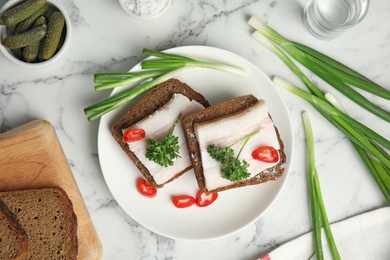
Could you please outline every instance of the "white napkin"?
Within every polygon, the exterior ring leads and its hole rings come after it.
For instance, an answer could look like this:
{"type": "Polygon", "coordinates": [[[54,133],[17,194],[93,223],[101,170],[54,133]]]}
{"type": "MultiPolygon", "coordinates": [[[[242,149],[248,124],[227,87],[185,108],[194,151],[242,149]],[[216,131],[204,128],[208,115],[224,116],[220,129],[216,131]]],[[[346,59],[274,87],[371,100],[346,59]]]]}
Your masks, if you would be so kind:
{"type": "MultiPolygon", "coordinates": [[[[361,259],[368,260],[390,260],[390,207],[385,207],[361,214],[339,222],[332,224],[331,228],[337,248],[342,259],[350,260],[357,260],[361,259]]],[[[274,250],[268,254],[260,258],[260,260],[296,260],[308,260],[313,254],[314,250],[313,233],[309,232],[293,240],[288,242],[274,250]]],[[[332,259],[332,258],[325,235],[322,229],[322,240],[324,255],[324,259],[332,259]]]]}

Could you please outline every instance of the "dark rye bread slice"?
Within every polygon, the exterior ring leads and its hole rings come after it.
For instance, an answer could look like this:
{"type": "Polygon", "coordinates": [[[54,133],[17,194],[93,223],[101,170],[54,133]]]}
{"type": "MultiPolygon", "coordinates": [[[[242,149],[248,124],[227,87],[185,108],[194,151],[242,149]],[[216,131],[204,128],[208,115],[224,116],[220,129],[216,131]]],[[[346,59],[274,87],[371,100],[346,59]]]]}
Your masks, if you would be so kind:
{"type": "Polygon", "coordinates": [[[202,159],[197,138],[196,137],[194,126],[197,123],[220,119],[239,112],[255,104],[259,101],[255,96],[249,94],[228,100],[218,104],[209,107],[201,111],[188,116],[183,119],[182,123],[190,153],[190,157],[192,161],[194,171],[198,184],[199,188],[205,192],[217,192],[234,188],[263,183],[271,180],[275,180],[279,178],[283,175],[285,169],[286,157],[284,150],[284,145],[280,137],[279,131],[275,125],[275,129],[280,146],[279,154],[280,156],[280,162],[275,166],[259,173],[252,178],[243,180],[224,187],[212,190],[208,190],[205,184],[205,181],[203,173],[202,159]]]}
{"type": "MultiPolygon", "coordinates": [[[[134,163],[143,175],[154,187],[159,188],[163,187],[167,182],[158,186],[146,167],[140,162],[133,152],[129,149],[127,145],[123,140],[122,129],[128,128],[151,114],[166,104],[173,96],[176,93],[182,94],[191,100],[195,100],[205,107],[211,106],[204,96],[194,90],[186,84],[176,79],[169,79],[155,87],[144,96],[112,126],[111,133],[123,150],[134,163]]],[[[190,167],[177,174],[173,180],[180,176],[190,169],[190,167]]]]}
{"type": "Polygon", "coordinates": [[[0,192],[0,198],[16,216],[19,223],[26,232],[28,236],[28,252],[27,259],[76,259],[78,251],[77,230],[77,219],[72,204],[65,191],[60,188],[41,188],[0,192]]]}
{"type": "Polygon", "coordinates": [[[16,217],[0,199],[0,259],[5,260],[15,259],[17,260],[26,259],[27,255],[28,245],[28,238],[27,234],[18,221],[16,217]]]}

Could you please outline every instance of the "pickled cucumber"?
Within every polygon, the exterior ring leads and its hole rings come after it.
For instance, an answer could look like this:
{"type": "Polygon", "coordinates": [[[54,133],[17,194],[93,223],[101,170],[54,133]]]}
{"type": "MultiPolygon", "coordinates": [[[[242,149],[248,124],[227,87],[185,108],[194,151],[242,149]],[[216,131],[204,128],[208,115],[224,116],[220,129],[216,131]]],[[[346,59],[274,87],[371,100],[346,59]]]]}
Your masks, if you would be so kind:
{"type": "Polygon", "coordinates": [[[47,20],[45,16],[42,15],[40,16],[34,21],[33,26],[33,27],[37,27],[38,26],[47,24],[47,20]]]}
{"type": "MultiPolygon", "coordinates": [[[[34,43],[23,48],[23,59],[27,62],[36,62],[39,56],[39,52],[40,48],[41,40],[34,43]]],[[[40,17],[36,19],[33,25],[33,27],[41,26],[46,24],[46,19],[44,16],[40,16],[40,17]]]]}
{"type": "Polygon", "coordinates": [[[27,0],[11,8],[4,12],[0,18],[0,25],[12,26],[15,25],[24,20],[35,13],[45,5],[46,1],[47,0],[27,0]]]}
{"type": "Polygon", "coordinates": [[[19,59],[23,59],[22,50],[22,48],[18,48],[14,49],[11,49],[11,51],[15,57],[19,59]]]}
{"type": "Polygon", "coordinates": [[[43,15],[48,11],[49,7],[49,6],[46,2],[42,8],[41,8],[36,12],[24,20],[20,22],[16,25],[15,32],[16,34],[19,33],[26,31],[32,27],[33,25],[33,24],[37,18],[43,15]]]}
{"type": "MultiPolygon", "coordinates": [[[[23,58],[22,57],[22,50],[19,48],[15,49],[11,49],[11,51],[15,56],[16,57],[19,59],[23,58]]],[[[6,26],[6,35],[10,35],[14,34],[15,30],[15,27],[17,26],[6,26]]]]}
{"type": "Polygon", "coordinates": [[[24,47],[30,45],[35,42],[39,41],[45,37],[47,33],[47,27],[46,25],[42,25],[31,29],[23,33],[10,35],[6,37],[2,40],[2,45],[10,49],[15,49],[24,47]]]}
{"type": "Polygon", "coordinates": [[[41,60],[47,60],[51,58],[55,53],[57,49],[65,23],[64,15],[60,12],[54,12],[49,19],[46,36],[43,41],[42,44],[40,52],[40,56],[39,56],[41,60]]]}
{"type": "Polygon", "coordinates": [[[16,27],[17,26],[6,26],[6,35],[10,35],[14,34],[16,27]]]}

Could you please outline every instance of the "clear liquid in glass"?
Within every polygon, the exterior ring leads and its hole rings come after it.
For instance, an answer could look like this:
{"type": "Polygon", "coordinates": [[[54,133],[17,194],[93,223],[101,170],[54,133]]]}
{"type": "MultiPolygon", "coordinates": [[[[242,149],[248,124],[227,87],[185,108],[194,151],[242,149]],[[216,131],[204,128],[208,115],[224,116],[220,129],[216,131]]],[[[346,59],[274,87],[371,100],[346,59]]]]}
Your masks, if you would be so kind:
{"type": "Polygon", "coordinates": [[[368,10],[369,2],[371,0],[311,0],[307,5],[304,12],[304,21],[309,31],[318,38],[323,39],[331,39],[337,37],[344,31],[360,22],[365,16],[368,10]]]}
{"type": "Polygon", "coordinates": [[[321,20],[323,21],[324,25],[331,27],[338,26],[345,23],[348,20],[350,12],[349,8],[345,1],[335,0],[321,0],[318,4],[318,14],[321,20]]]}

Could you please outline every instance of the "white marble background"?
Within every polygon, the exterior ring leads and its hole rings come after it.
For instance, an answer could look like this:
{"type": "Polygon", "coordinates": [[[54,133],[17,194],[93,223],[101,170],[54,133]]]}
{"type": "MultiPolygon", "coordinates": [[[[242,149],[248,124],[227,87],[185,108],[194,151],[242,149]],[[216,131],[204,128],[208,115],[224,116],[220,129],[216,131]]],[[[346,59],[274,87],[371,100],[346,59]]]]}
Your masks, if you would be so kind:
{"type": "MultiPolygon", "coordinates": [[[[317,40],[307,32],[302,23],[302,10],[307,0],[244,0],[232,1],[174,0],[170,8],[163,16],[151,21],[135,20],[124,13],[117,1],[89,0],[60,0],[68,11],[72,22],[72,39],[68,50],[61,61],[47,68],[31,70],[15,65],[0,54],[0,133],[35,119],[46,119],[54,125],[88,208],[104,249],[104,259],[256,259],[281,244],[311,230],[305,155],[305,143],[301,117],[301,111],[309,111],[314,129],[317,166],[320,176],[324,199],[330,221],[339,221],[359,213],[385,206],[385,201],[376,185],[346,138],[336,130],[301,99],[283,90],[280,91],[290,111],[295,135],[295,152],[293,165],[286,185],[278,199],[263,217],[240,232],[217,240],[195,242],[174,240],[157,235],[141,226],[124,213],[113,198],[104,181],[99,164],[97,150],[98,121],[89,123],[83,113],[83,108],[106,97],[108,93],[94,93],[92,77],[94,73],[126,71],[142,59],[141,48],[162,49],[186,45],[209,45],[229,50],[242,56],[255,64],[269,76],[278,75],[301,86],[303,85],[276,56],[252,39],[247,21],[251,15],[255,15],[288,38],[308,45],[326,53],[350,66],[386,87],[390,89],[390,2],[385,0],[372,1],[368,15],[363,22],[337,39],[328,42],[317,40]]],[[[389,125],[359,108],[337,92],[333,91],[355,117],[372,127],[386,137],[390,138],[389,125]]],[[[328,86],[314,77],[314,81],[324,90],[331,90],[328,86]]],[[[389,110],[389,102],[369,96],[389,110]]],[[[0,7],[7,1],[0,0],[0,7]]]]}

